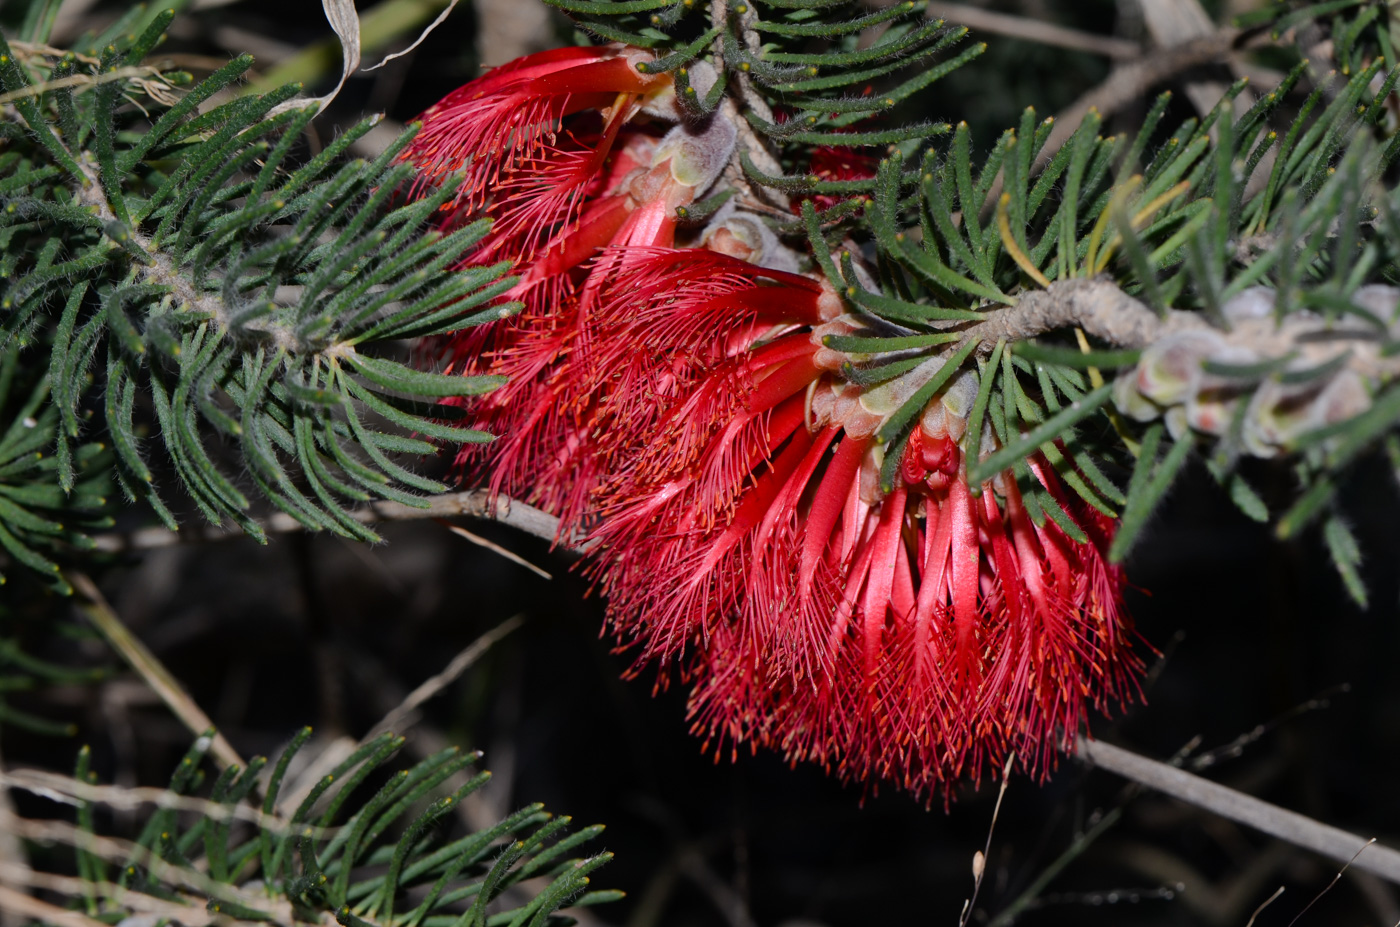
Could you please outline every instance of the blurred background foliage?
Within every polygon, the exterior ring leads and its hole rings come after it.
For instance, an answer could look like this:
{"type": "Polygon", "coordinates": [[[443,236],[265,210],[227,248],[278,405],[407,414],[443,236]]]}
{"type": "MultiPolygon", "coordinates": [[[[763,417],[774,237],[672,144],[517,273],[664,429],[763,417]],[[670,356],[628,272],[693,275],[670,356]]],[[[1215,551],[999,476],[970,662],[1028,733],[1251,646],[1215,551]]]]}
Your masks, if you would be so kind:
{"type": "MultiPolygon", "coordinates": [[[[972,854],[984,845],[996,788],[967,791],[947,815],[900,794],[863,795],[806,766],[791,770],[772,754],[714,763],[686,733],[682,692],[652,693],[650,680],[619,681],[624,665],[598,636],[602,611],[564,555],[499,525],[470,527],[552,573],[550,582],[430,522],[384,525],[385,545],[369,547],[333,537],[286,534],[264,548],[242,539],[112,555],[96,577],[117,613],[187,688],[240,753],[274,755],[307,723],[320,743],[356,738],[479,636],[517,614],[525,621],[418,714],[405,748],[413,760],[453,744],[482,751],[495,776],[462,813],[483,820],[535,800],[609,827],[601,843],[616,855],[604,879],[628,898],[585,914],[585,923],[638,927],[840,927],[881,923],[954,925],[972,886],[972,854]]],[[[1400,672],[1400,577],[1392,561],[1400,546],[1395,473],[1377,459],[1346,487],[1373,604],[1365,613],[1351,603],[1316,536],[1283,541],[1237,512],[1198,465],[1174,491],[1130,560],[1131,606],[1143,634],[1163,651],[1142,707],[1094,729],[1159,758],[1189,749],[1220,781],[1319,819],[1384,839],[1400,835],[1400,672]]],[[[1009,907],[1025,925],[1243,925],[1280,884],[1289,889],[1255,923],[1287,925],[1336,875],[1328,862],[1066,760],[1047,786],[1013,780],[1000,814],[973,923],[1005,923],[1009,907]]],[[[190,732],[94,638],[40,587],[20,579],[0,591],[0,677],[30,680],[0,690],[0,709],[44,722],[24,726],[0,714],[0,751],[5,765],[70,770],[79,744],[90,744],[99,779],[121,785],[161,784],[189,745],[190,732]],[[49,665],[14,663],[20,651],[49,665]]],[[[378,70],[355,76],[312,128],[313,150],[368,112],[385,112],[386,125],[355,146],[370,156],[419,111],[490,64],[569,40],[572,25],[532,0],[467,0],[414,51],[378,70]]],[[[301,78],[314,93],[333,86],[340,60],[318,3],[280,0],[192,0],[159,51],[199,78],[241,51],[253,53],[258,86],[301,78]]],[[[940,84],[927,116],[969,123],[983,151],[1028,107],[1060,113],[1111,74],[1106,57],[973,30],[990,51],[940,84]]],[[[976,8],[1153,46],[1144,7],[1162,0],[999,0],[976,8]]],[[[1400,920],[1400,892],[1354,871],[1309,909],[1300,924],[1393,924],[1400,920]]],[[[447,5],[439,0],[383,0],[363,6],[367,62],[404,45],[447,5]]],[[[1182,71],[1110,116],[1108,131],[1130,128],[1157,91],[1230,78],[1222,67],[1182,71]]],[[[68,0],[53,44],[111,20],[125,3],[68,0]]],[[[1292,492],[1286,472],[1254,463],[1253,482],[1276,505],[1292,492]]],[[[1234,0],[1201,7],[1219,25],[1262,4],[1234,0]]],[[[1192,115],[1188,94],[1180,92],[1164,125],[1192,115]]],[[[0,4],[0,24],[13,24],[28,0],[0,4]]],[[[1292,63],[1254,55],[1244,63],[1265,73],[1292,63]]],[[[18,813],[39,812],[39,800],[11,792],[18,813]]]]}

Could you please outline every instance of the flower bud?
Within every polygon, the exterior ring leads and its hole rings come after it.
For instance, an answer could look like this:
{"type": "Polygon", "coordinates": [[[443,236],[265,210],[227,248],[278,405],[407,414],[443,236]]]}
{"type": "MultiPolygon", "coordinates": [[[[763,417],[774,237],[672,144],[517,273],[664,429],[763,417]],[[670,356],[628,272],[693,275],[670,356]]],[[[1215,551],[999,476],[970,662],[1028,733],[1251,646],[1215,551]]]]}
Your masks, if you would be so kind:
{"type": "Polygon", "coordinates": [[[1164,420],[1167,430],[1173,441],[1180,441],[1186,439],[1190,434],[1190,425],[1185,406],[1176,405],[1167,410],[1164,420]]]}
{"type": "MultiPolygon", "coordinates": [[[[1188,424],[1197,431],[1218,436],[1224,434],[1233,418],[1240,397],[1249,391],[1252,385],[1250,381],[1237,377],[1213,373],[1203,368],[1195,392],[1186,399],[1186,413],[1188,424]]],[[[1262,359],[1255,350],[1228,344],[1208,358],[1209,362],[1225,366],[1244,367],[1260,363],[1262,359]]]]}
{"type": "Polygon", "coordinates": [[[1400,288],[1378,284],[1361,286],[1352,294],[1351,302],[1375,315],[1383,324],[1391,325],[1400,321],[1397,317],[1397,308],[1400,308],[1400,288]]]}
{"type": "Polygon", "coordinates": [[[933,357],[912,370],[883,384],[866,391],[859,402],[867,412],[884,417],[894,413],[943,367],[946,360],[942,357],[933,357]]]}
{"type": "MultiPolygon", "coordinates": [[[[940,401],[928,404],[920,419],[920,428],[924,434],[932,438],[942,438],[950,435],[949,423],[951,418],[940,401]]],[[[962,428],[965,432],[965,420],[962,428]]]]}
{"type": "Polygon", "coordinates": [[[1243,439],[1247,451],[1254,456],[1268,458],[1277,456],[1285,443],[1309,429],[1312,418],[1312,400],[1316,394],[1316,389],[1284,384],[1273,378],[1260,386],[1253,396],[1244,422],[1243,439]]]}
{"type": "Polygon", "coordinates": [[[1222,335],[1211,331],[1195,330],[1167,336],[1154,343],[1144,351],[1139,361],[1137,383],[1139,391],[1148,398],[1162,405],[1173,405],[1187,400],[1199,390],[1203,361],[1224,351],[1227,345],[1222,335]]]}
{"type": "Polygon", "coordinates": [[[801,263],[795,251],[782,244],[777,235],[757,216],[731,210],[722,219],[718,214],[701,235],[701,245],[763,267],[793,273],[801,271],[801,263]]]}
{"type": "Polygon", "coordinates": [[[958,375],[944,391],[941,400],[941,404],[949,413],[949,433],[953,434],[952,420],[957,419],[963,423],[954,437],[958,438],[964,430],[967,417],[971,414],[979,389],[979,381],[977,373],[969,368],[958,375]]]}
{"type": "Polygon", "coordinates": [[[1223,435],[1227,431],[1234,416],[1242,393],[1238,388],[1221,387],[1202,388],[1186,404],[1185,408],[1187,421],[1191,428],[1197,431],[1217,436],[1223,435]]]}
{"type": "Polygon", "coordinates": [[[692,188],[700,195],[717,179],[729,162],[737,137],[737,130],[733,123],[721,113],[717,113],[701,128],[697,129],[685,123],[673,127],[662,139],[654,155],[654,163],[659,164],[669,159],[671,175],[679,183],[692,188]]]}
{"type": "Polygon", "coordinates": [[[1154,421],[1162,415],[1162,408],[1142,394],[1138,388],[1138,370],[1134,368],[1122,371],[1115,380],[1113,390],[1114,402],[1120,412],[1134,420],[1142,422],[1154,421]]]}
{"type": "Polygon", "coordinates": [[[1254,286],[1246,289],[1225,302],[1221,309],[1222,314],[1229,323],[1233,325],[1244,321],[1269,318],[1274,313],[1276,294],[1272,288],[1261,286],[1254,286]]]}

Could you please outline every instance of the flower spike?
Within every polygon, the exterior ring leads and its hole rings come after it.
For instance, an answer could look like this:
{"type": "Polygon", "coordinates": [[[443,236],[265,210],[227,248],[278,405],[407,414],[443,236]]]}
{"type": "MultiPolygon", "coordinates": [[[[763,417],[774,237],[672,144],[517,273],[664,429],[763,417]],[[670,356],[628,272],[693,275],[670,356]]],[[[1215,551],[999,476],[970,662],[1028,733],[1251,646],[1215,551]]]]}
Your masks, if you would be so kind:
{"type": "MultiPolygon", "coordinates": [[[[889,412],[889,395],[917,391],[914,381],[882,393],[844,380],[849,359],[823,346],[823,334],[853,325],[819,284],[719,257],[677,254],[668,260],[685,289],[668,285],[657,254],[615,278],[625,291],[597,318],[595,359],[615,387],[598,406],[612,410],[617,449],[605,455],[592,573],[609,597],[611,627],[642,663],[682,659],[682,677],[693,683],[691,721],[713,747],[775,747],[792,760],[816,761],[851,779],[889,778],[923,795],[1002,764],[1013,750],[1028,770],[1045,775],[1092,708],[1107,710],[1136,694],[1130,682],[1142,668],[1105,554],[1112,530],[1064,492],[1046,460],[1032,459],[1037,483],[1086,529],[1090,542],[1074,542],[1052,523],[1033,523],[1010,476],[973,490],[965,481],[966,413],[977,390],[977,375],[966,372],[934,397],[904,447],[894,487],[882,492],[879,475],[890,447],[874,440],[889,412]]],[[[989,425],[976,446],[996,447],[989,425]]]]}
{"type": "MultiPolygon", "coordinates": [[[[702,231],[678,226],[678,217],[717,183],[732,160],[739,129],[722,107],[705,121],[687,123],[667,96],[671,78],[637,71],[648,52],[616,47],[545,52],[489,73],[429,110],[407,156],[427,184],[449,171],[464,173],[463,191],[446,223],[483,209],[494,229],[464,264],[517,261],[521,279],[503,298],[523,304],[519,313],[438,345],[453,370],[503,375],[507,385],[470,405],[478,426],[501,437],[458,454],[465,475],[559,515],[561,537],[586,536],[585,571],[608,600],[608,625],[637,672],[655,666],[658,687],[676,680],[691,686],[690,725],[717,754],[764,747],[866,783],[888,780],[929,799],[1016,756],[1027,771],[1045,776],[1090,715],[1136,698],[1141,665],[1121,596],[1122,574],[1106,559],[1114,524],[1063,489],[1063,477],[1043,454],[979,486],[968,484],[969,465],[997,451],[1006,437],[979,411],[977,434],[968,433],[982,372],[966,366],[974,348],[900,329],[893,378],[866,374],[873,356],[856,353],[898,326],[849,311],[835,289],[737,196],[725,201],[702,231]],[[1057,505],[1075,535],[1039,513],[1057,505]]],[[[826,180],[865,180],[874,164],[859,156],[821,148],[812,158],[812,174],[826,180]]]]}

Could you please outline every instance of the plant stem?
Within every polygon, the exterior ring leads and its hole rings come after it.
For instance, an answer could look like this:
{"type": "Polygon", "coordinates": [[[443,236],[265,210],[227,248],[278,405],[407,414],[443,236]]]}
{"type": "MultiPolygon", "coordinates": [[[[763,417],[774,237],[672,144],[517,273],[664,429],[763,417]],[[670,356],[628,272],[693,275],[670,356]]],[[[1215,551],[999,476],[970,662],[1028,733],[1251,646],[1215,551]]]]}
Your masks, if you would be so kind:
{"type": "Polygon", "coordinates": [[[1368,845],[1367,839],[1258,799],[1160,761],[1150,759],[1106,743],[1081,737],[1077,745],[1077,755],[1086,762],[1207,811],[1248,826],[1301,847],[1376,875],[1400,885],[1400,851],[1378,844],[1368,845]]]}
{"type": "MultiPolygon", "coordinates": [[[[126,627],[90,578],[80,572],[68,572],[65,577],[81,597],[77,604],[107,641],[196,736],[203,736],[214,727],[213,722],[199,707],[179,682],[135,635],[126,627]]],[[[215,733],[211,751],[220,768],[247,765],[222,734],[215,733]]]]}
{"type": "MultiPolygon", "coordinates": [[[[387,501],[370,503],[352,513],[360,523],[373,524],[385,522],[466,517],[495,521],[570,549],[578,547],[574,540],[558,537],[559,525],[557,518],[529,504],[480,490],[471,490],[440,495],[424,499],[429,504],[423,508],[387,501]]],[[[116,532],[98,535],[93,538],[96,550],[108,553],[124,553],[168,547],[191,542],[211,542],[243,537],[242,531],[231,528],[191,525],[176,533],[164,528],[149,528],[128,532],[116,532]]],[[[282,534],[302,531],[306,528],[286,513],[275,513],[258,521],[267,534],[282,534]]]]}
{"type": "Polygon", "coordinates": [[[1102,815],[1089,830],[1078,836],[1066,850],[1039,874],[1033,882],[1009,905],[992,920],[987,927],[1009,927],[1041,894],[1062,871],[1120,819],[1124,808],[1120,805],[1102,815]]]}

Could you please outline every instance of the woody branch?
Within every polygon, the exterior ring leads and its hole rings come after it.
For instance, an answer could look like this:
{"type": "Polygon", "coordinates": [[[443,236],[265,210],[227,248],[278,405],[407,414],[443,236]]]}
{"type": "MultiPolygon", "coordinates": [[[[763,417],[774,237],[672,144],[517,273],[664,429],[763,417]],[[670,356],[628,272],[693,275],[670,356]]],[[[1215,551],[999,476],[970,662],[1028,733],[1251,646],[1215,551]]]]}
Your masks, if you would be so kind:
{"type": "Polygon", "coordinates": [[[1400,884],[1400,851],[1374,842],[1261,800],[1166,763],[1144,757],[1109,744],[1080,737],[1077,747],[1078,755],[1088,763],[1217,815],[1243,824],[1298,846],[1400,884]]]}
{"type": "Polygon", "coordinates": [[[1169,309],[1159,314],[1105,278],[1059,280],[1042,289],[1023,294],[1015,305],[989,312],[987,319],[965,328],[960,345],[979,341],[978,352],[987,355],[1000,339],[1010,344],[1076,326],[1089,335],[1118,348],[1143,349],[1166,337],[1190,331],[1218,331],[1231,345],[1248,348],[1265,358],[1280,358],[1292,353],[1319,354],[1348,353],[1346,365],[1364,377],[1385,380],[1400,373],[1400,358],[1386,355],[1376,328],[1333,321],[1308,313],[1293,313],[1278,323],[1272,316],[1237,321],[1229,331],[1215,329],[1200,313],[1169,309]]]}

